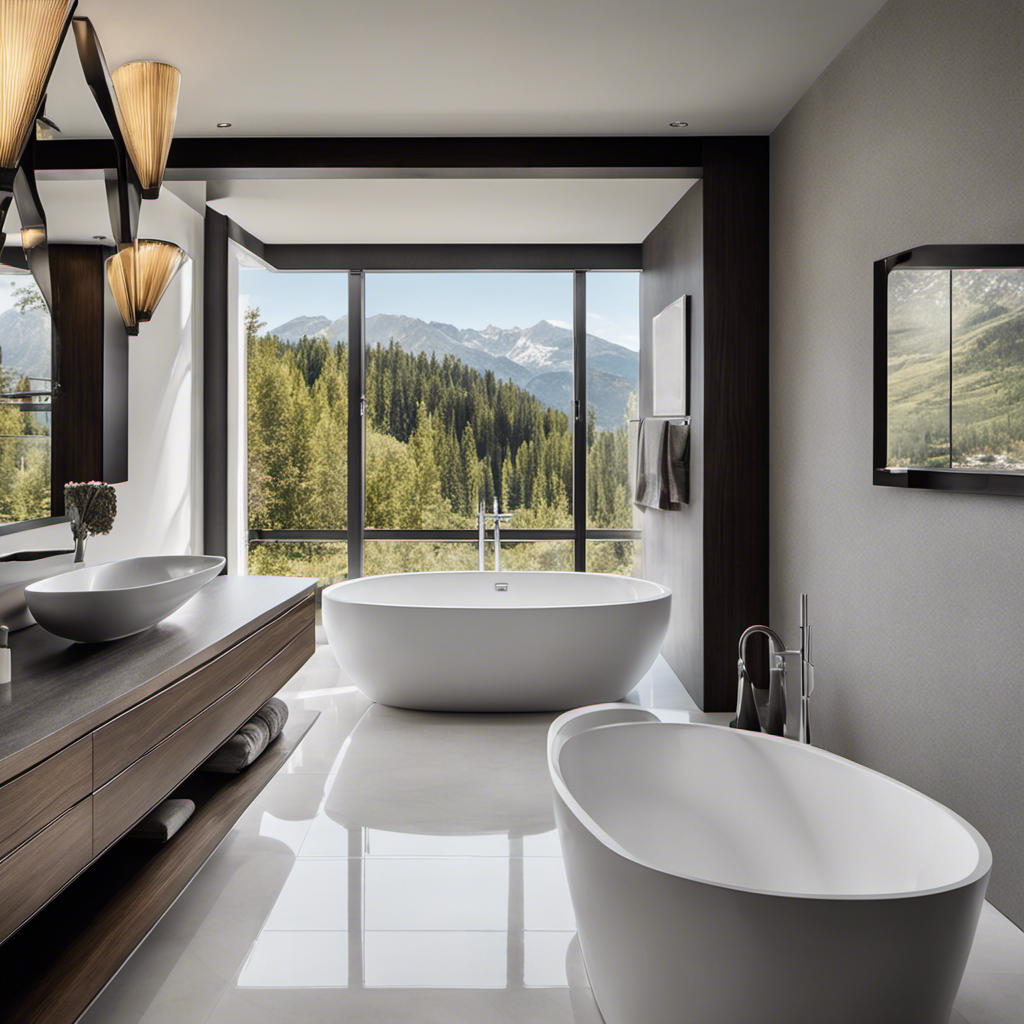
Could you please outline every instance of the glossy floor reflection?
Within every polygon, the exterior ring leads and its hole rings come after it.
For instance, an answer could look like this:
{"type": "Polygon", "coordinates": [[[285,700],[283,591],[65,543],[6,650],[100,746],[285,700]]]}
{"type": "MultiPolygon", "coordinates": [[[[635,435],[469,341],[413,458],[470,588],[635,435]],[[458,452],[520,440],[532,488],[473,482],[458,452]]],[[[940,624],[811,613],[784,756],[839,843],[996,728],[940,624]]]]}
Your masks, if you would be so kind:
{"type": "Polygon", "coordinates": [[[565,957],[576,932],[554,824],[544,753],[547,726],[555,715],[465,716],[405,712],[369,703],[342,678],[327,647],[321,647],[283,693],[292,705],[321,711],[321,717],[295,754],[84,1018],[90,1024],[199,1024],[370,1021],[568,1024],[572,1018],[565,957]]]}
{"type": "MultiPolygon", "coordinates": [[[[399,711],[370,703],[343,679],[328,648],[321,646],[282,694],[296,707],[319,710],[322,716],[297,751],[82,1020],[86,1024],[377,1024],[603,1024],[587,985],[555,829],[544,752],[546,729],[554,715],[462,716],[399,711]]],[[[1019,1024],[1024,1015],[1006,1016],[1024,979],[1024,960],[1013,939],[1021,933],[987,906],[955,1024],[1019,1024]]],[[[689,699],[662,661],[632,697],[652,706],[687,708],[689,699]]]]}

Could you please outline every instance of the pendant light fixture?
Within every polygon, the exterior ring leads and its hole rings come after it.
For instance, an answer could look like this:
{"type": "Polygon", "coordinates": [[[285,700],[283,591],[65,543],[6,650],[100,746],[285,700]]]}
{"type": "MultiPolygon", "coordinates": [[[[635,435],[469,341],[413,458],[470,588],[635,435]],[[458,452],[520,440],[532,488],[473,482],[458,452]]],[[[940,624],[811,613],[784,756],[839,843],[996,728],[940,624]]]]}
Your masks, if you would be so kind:
{"type": "Polygon", "coordinates": [[[181,76],[177,68],[167,63],[155,61],[134,61],[123,65],[113,72],[111,79],[116,96],[118,121],[128,153],[139,179],[143,199],[155,199],[159,195],[174,130],[181,76]]]}
{"type": "Polygon", "coordinates": [[[35,125],[43,115],[46,88],[69,25],[74,23],[79,56],[87,82],[112,135],[117,156],[116,166],[106,171],[105,179],[113,236],[119,250],[106,264],[108,281],[129,334],[138,334],[138,324],[150,320],[171,279],[189,257],[179,246],[163,240],[137,238],[141,200],[159,197],[175,125],[181,74],[175,66],[159,61],[131,61],[110,74],[96,33],[88,17],[73,17],[78,0],[0,0],[0,245],[4,244],[3,222],[11,205],[17,205],[22,223],[22,241],[29,266],[57,324],[59,315],[51,297],[45,214],[36,189],[35,125]]]}
{"type": "MultiPolygon", "coordinates": [[[[129,286],[128,265],[130,261],[134,268],[134,262],[130,258],[120,259],[120,254],[116,254],[105,261],[106,272],[109,285],[128,335],[133,336],[138,336],[138,322],[135,312],[133,297],[134,287],[129,286]]],[[[125,249],[121,251],[129,253],[130,249],[125,249]]]]}
{"type": "Polygon", "coordinates": [[[20,162],[30,132],[34,130],[36,117],[58,52],[77,0],[0,0],[0,168],[13,172],[20,162]]]}
{"type": "Polygon", "coordinates": [[[189,258],[188,254],[174,243],[156,239],[137,239],[134,245],[126,247],[106,261],[107,278],[128,333],[137,334],[139,323],[148,322],[174,276],[189,258]]]}

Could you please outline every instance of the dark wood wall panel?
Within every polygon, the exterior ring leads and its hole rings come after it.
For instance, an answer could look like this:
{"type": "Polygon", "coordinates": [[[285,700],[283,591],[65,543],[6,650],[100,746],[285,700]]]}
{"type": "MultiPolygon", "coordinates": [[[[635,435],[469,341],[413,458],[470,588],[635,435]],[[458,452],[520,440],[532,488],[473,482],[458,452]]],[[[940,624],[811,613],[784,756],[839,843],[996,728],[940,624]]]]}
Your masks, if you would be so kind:
{"type": "Polygon", "coordinates": [[[105,279],[104,261],[114,250],[104,246],[80,244],[53,244],[48,247],[56,317],[52,331],[59,340],[59,392],[53,399],[51,463],[51,504],[55,515],[64,513],[63,486],[69,480],[103,480],[114,484],[127,479],[128,411],[128,337],[110,299],[105,279]]]}
{"type": "Polygon", "coordinates": [[[103,361],[103,253],[99,248],[75,245],[50,245],[49,250],[54,300],[60,322],[52,327],[54,335],[60,334],[59,376],[62,390],[53,400],[51,473],[52,509],[57,514],[64,514],[63,486],[69,479],[96,480],[102,477],[103,361]]]}
{"type": "Polygon", "coordinates": [[[702,140],[703,177],[645,239],[641,289],[642,413],[649,413],[651,318],[682,295],[691,295],[691,502],[680,512],[647,512],[644,518],[645,574],[673,588],[673,615],[664,651],[668,662],[699,705],[709,711],[731,710],[735,705],[737,643],[742,630],[768,616],[768,141],[763,137],[727,137],[702,140]]]}
{"type": "Polygon", "coordinates": [[[228,217],[207,207],[204,230],[204,294],[203,397],[204,418],[203,485],[204,551],[209,554],[227,557],[228,395],[228,294],[228,217]]]}
{"type": "Polygon", "coordinates": [[[704,231],[705,395],[704,454],[705,710],[726,710],[735,706],[737,643],[743,628],[768,619],[768,493],[769,471],[768,422],[769,143],[766,137],[724,137],[704,140],[704,231]]]}

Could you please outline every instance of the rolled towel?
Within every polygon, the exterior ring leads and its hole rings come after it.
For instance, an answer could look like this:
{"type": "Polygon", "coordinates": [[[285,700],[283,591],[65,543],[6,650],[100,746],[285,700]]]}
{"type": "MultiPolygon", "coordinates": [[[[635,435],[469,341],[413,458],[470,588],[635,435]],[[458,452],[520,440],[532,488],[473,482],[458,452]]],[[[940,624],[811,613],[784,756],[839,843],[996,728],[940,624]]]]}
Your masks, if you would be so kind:
{"type": "Polygon", "coordinates": [[[269,730],[269,736],[268,743],[273,742],[281,732],[288,719],[289,711],[288,706],[282,699],[274,697],[268,700],[256,713],[256,717],[261,717],[267,723],[269,730]]]}
{"type": "Polygon", "coordinates": [[[128,833],[128,838],[165,842],[175,835],[195,811],[195,803],[188,799],[169,799],[164,801],[153,810],[128,833]]]}
{"type": "Polygon", "coordinates": [[[280,733],[288,719],[288,706],[279,698],[270,698],[240,730],[208,758],[199,768],[204,771],[223,773],[236,773],[249,766],[280,733]]]}

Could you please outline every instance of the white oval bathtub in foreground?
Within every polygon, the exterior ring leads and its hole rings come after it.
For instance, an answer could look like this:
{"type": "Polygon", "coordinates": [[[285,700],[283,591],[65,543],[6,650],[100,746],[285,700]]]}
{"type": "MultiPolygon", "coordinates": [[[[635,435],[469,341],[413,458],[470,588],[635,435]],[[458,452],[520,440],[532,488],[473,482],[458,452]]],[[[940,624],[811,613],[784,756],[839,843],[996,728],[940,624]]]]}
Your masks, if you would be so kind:
{"type": "Polygon", "coordinates": [[[342,669],[362,692],[379,703],[420,710],[490,712],[562,710],[588,704],[619,700],[636,685],[658,657],[668,626],[671,591],[655,583],[616,575],[562,572],[448,572],[400,574],[361,578],[336,584],[323,591],[323,619],[328,641],[342,669]]]}
{"type": "Polygon", "coordinates": [[[584,960],[595,996],[607,1024],[948,1024],[980,914],[991,867],[991,853],[980,834],[954,813],[916,791],[845,759],[796,742],[709,725],[660,722],[655,713],[615,706],[581,709],[557,718],[549,732],[549,768],[555,791],[555,811],[584,960]]]}

